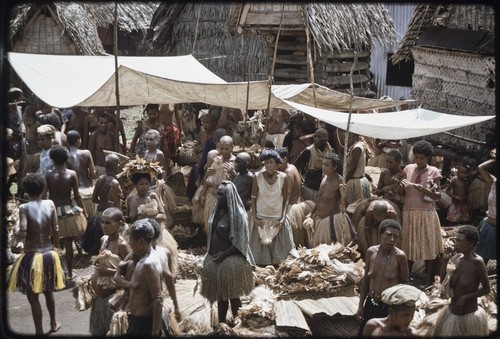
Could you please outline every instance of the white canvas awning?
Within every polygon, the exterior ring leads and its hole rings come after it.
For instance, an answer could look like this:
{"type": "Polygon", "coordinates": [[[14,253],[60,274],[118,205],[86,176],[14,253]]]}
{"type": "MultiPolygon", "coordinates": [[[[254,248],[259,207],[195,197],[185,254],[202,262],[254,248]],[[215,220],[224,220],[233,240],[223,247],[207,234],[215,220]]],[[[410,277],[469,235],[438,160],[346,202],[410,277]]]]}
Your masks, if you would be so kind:
{"type": "MultiPolygon", "coordinates": [[[[122,106],[140,105],[150,103],[168,103],[201,102],[213,105],[241,108],[246,108],[248,99],[248,109],[267,109],[269,98],[269,85],[267,81],[228,83],[207,69],[191,55],[164,57],[118,57],[118,67],[120,102],[122,106]]],[[[76,106],[116,106],[115,87],[115,62],[113,56],[42,55],[9,52],[8,59],[15,71],[35,95],[52,106],[62,108],[76,106]]],[[[302,84],[298,85],[273,85],[270,101],[270,108],[293,108],[280,99],[285,99],[312,106],[342,111],[349,111],[350,96],[318,85],[313,90],[313,84],[302,84]]],[[[353,111],[393,107],[399,103],[355,97],[353,103],[353,111]]]]}
{"type": "MultiPolygon", "coordinates": [[[[446,114],[424,109],[419,108],[415,109],[384,113],[360,113],[351,115],[351,125],[349,129],[350,132],[369,137],[385,139],[404,139],[417,137],[439,133],[483,122],[495,118],[495,116],[463,116],[446,114]]],[[[292,102],[285,99],[285,102],[293,107],[318,119],[347,131],[348,113],[321,109],[292,102]]]]}

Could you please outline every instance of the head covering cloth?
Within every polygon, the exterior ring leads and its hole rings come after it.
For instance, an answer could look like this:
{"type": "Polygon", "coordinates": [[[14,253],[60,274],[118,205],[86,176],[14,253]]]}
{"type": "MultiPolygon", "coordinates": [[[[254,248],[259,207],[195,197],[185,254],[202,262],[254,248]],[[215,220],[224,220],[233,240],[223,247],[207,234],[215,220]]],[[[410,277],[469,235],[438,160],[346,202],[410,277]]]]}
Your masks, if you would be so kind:
{"type": "Polygon", "coordinates": [[[421,290],[413,286],[405,284],[398,284],[384,290],[381,294],[381,301],[386,304],[390,306],[397,306],[401,305],[412,306],[418,301],[422,292],[421,290]]]}

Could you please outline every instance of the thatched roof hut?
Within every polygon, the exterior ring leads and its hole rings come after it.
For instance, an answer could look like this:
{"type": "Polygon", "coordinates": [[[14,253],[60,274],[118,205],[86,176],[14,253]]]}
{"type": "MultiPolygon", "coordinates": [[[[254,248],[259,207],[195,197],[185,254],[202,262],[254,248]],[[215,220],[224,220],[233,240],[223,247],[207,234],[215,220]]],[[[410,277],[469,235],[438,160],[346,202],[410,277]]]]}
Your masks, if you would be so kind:
{"type": "MultiPolygon", "coordinates": [[[[413,99],[419,100],[422,107],[440,112],[461,115],[495,115],[495,60],[494,35],[495,15],[493,7],[480,5],[432,4],[420,4],[416,6],[406,34],[391,61],[397,63],[403,60],[413,60],[415,65],[413,77],[413,99]]],[[[489,122],[462,128],[449,132],[429,136],[425,139],[442,146],[438,151],[461,160],[464,155],[475,157],[478,153],[482,153],[484,147],[492,147],[486,143],[488,133],[494,135],[495,123],[489,122]],[[449,154],[443,151],[447,149],[453,152],[449,154]]]]}
{"type": "Polygon", "coordinates": [[[311,46],[314,69],[314,81],[322,85],[339,90],[346,90],[349,86],[349,82],[346,78],[350,71],[354,57],[354,52],[358,53],[358,65],[356,65],[353,80],[358,95],[367,89],[369,78],[369,65],[370,48],[373,41],[377,40],[384,44],[391,44],[395,42],[395,30],[389,14],[384,6],[376,4],[292,3],[177,3],[171,4],[161,3],[151,23],[153,30],[149,38],[151,48],[149,55],[169,55],[192,54],[209,69],[227,81],[246,81],[250,72],[250,80],[266,80],[271,73],[275,41],[280,30],[274,74],[274,79],[276,84],[302,83],[311,81],[307,51],[306,27],[310,32],[311,46]]]}
{"type": "MultiPolygon", "coordinates": [[[[21,4],[11,9],[9,33],[10,50],[17,52],[47,54],[63,54],[96,55],[104,54],[109,51],[108,47],[112,41],[112,31],[114,20],[114,2],[34,2],[21,4]]],[[[140,45],[147,31],[151,19],[159,4],[158,2],[126,2],[118,4],[118,25],[120,33],[119,40],[120,44],[119,49],[124,53],[129,50],[134,43],[130,43],[126,40],[135,40],[135,45],[140,45]]]]}

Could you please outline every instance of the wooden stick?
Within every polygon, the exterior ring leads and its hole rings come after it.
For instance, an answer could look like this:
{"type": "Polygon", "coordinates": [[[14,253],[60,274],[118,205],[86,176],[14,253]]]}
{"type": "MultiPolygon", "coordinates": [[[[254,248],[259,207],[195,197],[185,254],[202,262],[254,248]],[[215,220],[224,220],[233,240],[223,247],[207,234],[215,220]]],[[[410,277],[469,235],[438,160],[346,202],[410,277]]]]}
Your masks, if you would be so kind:
{"type": "MultiPolygon", "coordinates": [[[[309,27],[307,16],[307,4],[303,4],[303,17],[305,29],[307,50],[307,58],[309,66],[310,72],[310,82],[312,83],[313,93],[314,103],[316,109],[317,107],[315,88],[314,67],[314,66],[312,58],[311,43],[309,27]]],[[[319,126],[319,122],[316,118],[317,122],[318,128],[319,126]]]]}
{"type": "Polygon", "coordinates": [[[119,153],[120,147],[119,141],[120,131],[119,125],[120,123],[120,104],[119,85],[118,62],[118,2],[115,1],[114,24],[114,50],[115,72],[115,85],[116,107],[116,122],[115,126],[116,130],[115,137],[115,150],[119,153]]]}
{"type": "Polygon", "coordinates": [[[261,147],[264,148],[267,134],[269,128],[270,112],[270,104],[272,92],[272,86],[274,75],[274,70],[276,59],[278,43],[280,35],[282,24],[284,13],[284,3],[282,3],[282,7],[280,21],[276,38],[275,43],[272,64],[271,71],[271,75],[269,78],[269,91],[267,109],[267,113],[268,117],[266,119],[265,127],[263,135],[261,142],[261,147]]]}
{"type": "Polygon", "coordinates": [[[242,137],[243,143],[242,150],[245,151],[246,141],[246,134],[248,115],[249,96],[250,80],[251,62],[251,58],[249,54],[248,69],[247,89],[246,107],[245,109],[244,124],[244,125],[242,137]]]}

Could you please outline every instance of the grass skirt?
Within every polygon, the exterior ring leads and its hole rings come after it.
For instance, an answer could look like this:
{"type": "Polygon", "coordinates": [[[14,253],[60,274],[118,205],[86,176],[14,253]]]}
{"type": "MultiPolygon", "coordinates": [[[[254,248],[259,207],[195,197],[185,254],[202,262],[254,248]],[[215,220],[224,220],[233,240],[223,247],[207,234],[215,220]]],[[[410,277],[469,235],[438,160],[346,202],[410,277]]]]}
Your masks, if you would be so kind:
{"type": "Polygon", "coordinates": [[[350,219],[346,213],[338,213],[333,216],[332,223],[330,220],[330,216],[323,218],[318,217],[314,218],[313,217],[314,223],[313,229],[310,235],[310,247],[315,247],[321,244],[330,244],[335,242],[333,233],[333,231],[336,237],[338,243],[339,242],[344,246],[348,245],[352,240],[351,233],[350,219]]]}
{"type": "Polygon", "coordinates": [[[8,291],[16,291],[16,289],[25,294],[29,291],[36,294],[63,289],[65,287],[63,270],[59,256],[56,251],[51,250],[46,252],[30,252],[21,254],[16,261],[12,270],[8,284],[8,291]]]}
{"type": "Polygon", "coordinates": [[[402,231],[401,249],[406,253],[408,260],[430,260],[435,259],[437,255],[443,252],[443,242],[441,232],[441,227],[438,215],[435,210],[403,210],[402,219],[402,231]]]}
{"type": "Polygon", "coordinates": [[[310,201],[306,201],[291,205],[288,211],[287,216],[288,219],[292,228],[293,238],[295,245],[297,246],[301,245],[302,246],[308,247],[309,244],[307,234],[307,230],[303,226],[303,222],[308,214],[311,212],[314,207],[314,202],[310,201]]]}
{"type": "Polygon", "coordinates": [[[486,336],[489,334],[487,314],[482,308],[478,306],[478,310],[474,312],[462,315],[456,315],[452,313],[448,307],[443,308],[437,319],[432,335],[434,337],[454,337],[463,336],[467,337],[482,336],[486,336]]]}
{"type": "Polygon", "coordinates": [[[170,267],[171,272],[175,277],[178,271],[178,243],[168,229],[162,227],[161,234],[157,242],[157,245],[167,248],[170,252],[172,264],[172,267],[170,267]]]}
{"type": "Polygon", "coordinates": [[[482,220],[478,226],[479,234],[479,240],[474,251],[484,259],[497,259],[496,244],[496,227],[488,222],[488,218],[487,217],[482,220]]]}
{"type": "Polygon", "coordinates": [[[371,186],[369,180],[365,177],[360,178],[356,178],[350,179],[347,183],[347,197],[348,205],[358,200],[366,199],[371,197],[371,186]]]}
{"type": "Polygon", "coordinates": [[[80,238],[84,233],[86,229],[87,225],[87,220],[81,212],[76,214],[69,214],[62,217],[58,215],[59,233],[61,239],[64,238],[71,237],[76,238],[80,238]]]}
{"type": "Polygon", "coordinates": [[[101,336],[105,336],[109,330],[112,318],[114,313],[109,306],[108,303],[109,300],[112,295],[110,295],[103,298],[99,297],[95,297],[93,305],[91,309],[89,323],[89,330],[91,335],[101,336]]]}
{"type": "Polygon", "coordinates": [[[203,212],[203,223],[205,234],[208,234],[208,220],[216,204],[217,200],[216,196],[212,194],[208,193],[205,196],[205,202],[203,212]]]}
{"type": "Polygon", "coordinates": [[[219,300],[227,300],[249,294],[254,289],[254,283],[252,267],[241,254],[234,254],[227,257],[220,262],[214,262],[211,254],[207,254],[204,259],[201,279],[202,283],[200,294],[212,302],[219,300]]]}
{"type": "Polygon", "coordinates": [[[86,211],[88,218],[93,217],[96,213],[96,204],[92,202],[92,198],[94,187],[88,187],[84,188],[79,188],[79,192],[83,202],[83,206],[85,211],[86,211]]]}
{"type": "Polygon", "coordinates": [[[287,217],[283,226],[274,238],[271,244],[266,246],[262,244],[257,227],[253,225],[253,218],[251,218],[249,245],[257,265],[277,265],[286,259],[291,249],[295,247],[293,240],[293,232],[287,217]]]}

